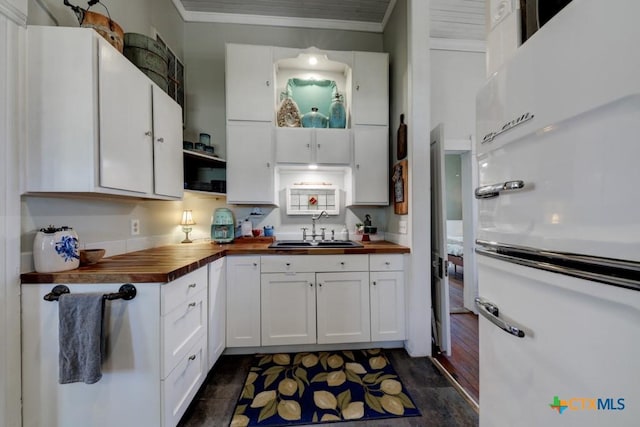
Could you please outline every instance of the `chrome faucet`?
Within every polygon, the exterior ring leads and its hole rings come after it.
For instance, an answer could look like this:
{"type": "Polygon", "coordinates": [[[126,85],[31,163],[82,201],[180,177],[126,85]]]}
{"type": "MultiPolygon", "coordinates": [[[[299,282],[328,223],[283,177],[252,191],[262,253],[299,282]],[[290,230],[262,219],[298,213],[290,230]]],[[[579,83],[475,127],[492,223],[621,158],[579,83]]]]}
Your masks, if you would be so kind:
{"type": "Polygon", "coordinates": [[[325,239],[325,233],[323,228],[321,234],[316,234],[316,222],[324,216],[324,217],[328,217],[330,215],[324,210],[321,212],[316,216],[312,216],[312,228],[311,233],[312,241],[315,242],[316,238],[316,237],[320,236],[322,241],[323,240],[325,239]]]}

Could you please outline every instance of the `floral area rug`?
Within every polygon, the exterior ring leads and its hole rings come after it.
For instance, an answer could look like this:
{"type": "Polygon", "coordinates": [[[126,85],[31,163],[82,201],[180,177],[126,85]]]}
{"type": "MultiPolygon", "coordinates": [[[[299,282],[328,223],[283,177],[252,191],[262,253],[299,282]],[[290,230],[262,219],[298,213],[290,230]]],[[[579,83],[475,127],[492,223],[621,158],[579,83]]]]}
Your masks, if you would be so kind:
{"type": "Polygon", "coordinates": [[[230,427],[251,426],[285,426],[357,420],[365,420],[420,415],[412,399],[405,390],[401,381],[382,350],[369,350],[257,355],[248,375],[230,423],[230,427]]]}

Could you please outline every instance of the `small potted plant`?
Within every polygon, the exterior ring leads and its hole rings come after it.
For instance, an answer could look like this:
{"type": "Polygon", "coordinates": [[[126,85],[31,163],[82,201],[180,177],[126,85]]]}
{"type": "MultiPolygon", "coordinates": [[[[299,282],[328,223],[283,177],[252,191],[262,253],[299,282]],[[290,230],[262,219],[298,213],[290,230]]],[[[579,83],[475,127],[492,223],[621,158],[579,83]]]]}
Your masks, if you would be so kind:
{"type": "Polygon", "coordinates": [[[355,224],[356,230],[355,228],[355,233],[361,235],[364,233],[364,224],[362,223],[357,223],[355,224]]]}

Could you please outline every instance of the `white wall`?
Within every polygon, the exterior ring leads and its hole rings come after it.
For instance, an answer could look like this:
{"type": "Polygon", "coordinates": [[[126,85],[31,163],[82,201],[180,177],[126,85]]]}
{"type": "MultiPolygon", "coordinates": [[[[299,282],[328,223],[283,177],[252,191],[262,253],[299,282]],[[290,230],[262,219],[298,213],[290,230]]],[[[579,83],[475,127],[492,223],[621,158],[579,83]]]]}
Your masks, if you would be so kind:
{"type": "Polygon", "coordinates": [[[469,135],[475,135],[475,101],[476,93],[485,82],[485,52],[431,49],[431,95],[432,99],[431,120],[432,124],[444,123],[445,139],[469,139],[469,135]]]}

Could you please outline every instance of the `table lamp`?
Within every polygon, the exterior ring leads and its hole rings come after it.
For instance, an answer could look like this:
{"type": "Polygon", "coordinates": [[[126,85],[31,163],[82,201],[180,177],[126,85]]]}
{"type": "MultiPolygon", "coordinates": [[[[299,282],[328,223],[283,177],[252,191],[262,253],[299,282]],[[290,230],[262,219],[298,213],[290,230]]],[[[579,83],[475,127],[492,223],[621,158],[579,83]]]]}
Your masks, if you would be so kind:
{"type": "Polygon", "coordinates": [[[192,210],[184,210],[182,214],[182,218],[180,224],[182,225],[182,229],[185,234],[185,239],[180,243],[193,243],[189,238],[189,234],[192,230],[192,225],[195,225],[192,215],[192,210]]]}

